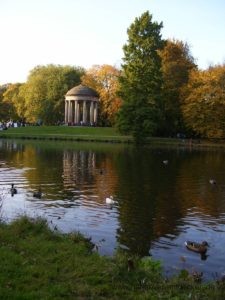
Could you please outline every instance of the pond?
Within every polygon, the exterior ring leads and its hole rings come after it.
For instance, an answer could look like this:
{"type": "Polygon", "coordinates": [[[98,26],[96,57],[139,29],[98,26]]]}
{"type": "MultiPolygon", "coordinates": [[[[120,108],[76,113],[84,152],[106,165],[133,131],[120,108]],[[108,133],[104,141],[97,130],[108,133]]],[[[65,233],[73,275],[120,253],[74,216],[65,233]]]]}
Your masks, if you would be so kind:
{"type": "Polygon", "coordinates": [[[2,201],[1,216],[4,220],[9,221],[21,215],[40,216],[46,218],[53,229],[65,232],[78,231],[88,237],[92,237],[92,241],[96,244],[101,255],[112,255],[121,250],[142,256],[150,256],[161,261],[164,268],[164,275],[170,276],[185,268],[191,272],[195,271],[202,272],[204,280],[214,280],[221,276],[225,271],[225,150],[198,150],[190,148],[166,148],[148,147],[136,148],[130,145],[95,143],[82,143],[8,140],[2,139],[0,143],[0,196],[2,201]],[[184,244],[185,240],[201,241],[206,240],[210,246],[204,258],[197,253],[189,251],[184,244]],[[34,198],[33,193],[41,187],[43,195],[41,199],[34,198]],[[13,182],[19,192],[12,197],[10,193],[10,187],[13,182]],[[107,204],[105,199],[111,195],[114,197],[115,203],[111,205],[107,204]],[[210,184],[209,179],[215,179],[217,184],[210,184]]]}

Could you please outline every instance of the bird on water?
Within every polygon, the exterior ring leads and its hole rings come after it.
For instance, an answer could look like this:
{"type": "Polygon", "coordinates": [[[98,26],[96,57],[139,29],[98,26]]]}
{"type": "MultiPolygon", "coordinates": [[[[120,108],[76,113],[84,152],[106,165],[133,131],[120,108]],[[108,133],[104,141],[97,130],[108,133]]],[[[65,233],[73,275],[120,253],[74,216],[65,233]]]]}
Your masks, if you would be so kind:
{"type": "Polygon", "coordinates": [[[17,190],[14,186],[14,184],[11,185],[10,193],[11,191],[11,196],[14,196],[14,194],[17,194],[17,190]]]}
{"type": "Polygon", "coordinates": [[[42,196],[42,192],[40,187],[39,190],[33,193],[33,197],[38,198],[40,199],[42,196]]]}
{"type": "Polygon", "coordinates": [[[210,245],[206,242],[208,241],[203,241],[202,243],[198,243],[191,241],[186,241],[185,244],[186,248],[190,250],[201,254],[205,254],[206,253],[209,246],[210,245]]]}
{"type": "Polygon", "coordinates": [[[109,196],[111,197],[107,197],[106,200],[106,204],[114,204],[115,202],[114,198],[112,197],[114,196],[109,196]]]}
{"type": "Polygon", "coordinates": [[[210,179],[209,182],[210,184],[215,185],[216,185],[216,180],[214,179],[210,179]]]}

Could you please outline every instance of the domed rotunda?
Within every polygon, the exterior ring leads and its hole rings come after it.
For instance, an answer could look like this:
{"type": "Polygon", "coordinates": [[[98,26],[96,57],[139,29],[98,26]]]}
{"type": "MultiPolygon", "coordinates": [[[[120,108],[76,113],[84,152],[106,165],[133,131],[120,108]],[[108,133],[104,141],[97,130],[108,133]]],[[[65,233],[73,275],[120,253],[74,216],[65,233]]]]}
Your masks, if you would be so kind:
{"type": "Polygon", "coordinates": [[[67,92],[65,96],[65,124],[72,125],[80,125],[93,126],[97,124],[97,117],[99,97],[96,91],[84,85],[80,84],[80,85],[74,87],[67,92]]]}

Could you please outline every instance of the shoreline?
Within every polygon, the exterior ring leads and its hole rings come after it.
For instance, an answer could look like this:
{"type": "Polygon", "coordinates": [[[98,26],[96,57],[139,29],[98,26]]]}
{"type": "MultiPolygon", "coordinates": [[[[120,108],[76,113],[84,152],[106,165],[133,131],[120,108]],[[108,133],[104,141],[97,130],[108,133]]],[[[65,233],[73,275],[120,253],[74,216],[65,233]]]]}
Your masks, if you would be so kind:
{"type": "MultiPolygon", "coordinates": [[[[76,134],[60,133],[48,133],[43,130],[39,133],[30,131],[28,132],[14,132],[18,129],[11,129],[10,132],[6,131],[0,131],[0,139],[6,139],[37,140],[44,141],[42,140],[53,141],[59,141],[82,142],[104,143],[121,144],[134,144],[133,140],[131,136],[114,135],[82,134],[76,134]]],[[[149,137],[144,144],[138,146],[171,146],[182,147],[191,149],[193,148],[195,149],[208,148],[225,149],[225,140],[223,139],[219,140],[217,139],[214,140],[210,139],[196,139],[188,138],[182,139],[178,138],[158,137],[149,137]]]]}
{"type": "Polygon", "coordinates": [[[121,253],[112,258],[101,256],[96,252],[90,238],[86,238],[78,232],[63,234],[56,229],[52,230],[43,218],[31,218],[23,216],[9,224],[2,222],[0,224],[1,261],[0,276],[0,295],[2,299],[127,299],[223,299],[225,290],[225,282],[223,276],[212,282],[202,283],[202,274],[196,271],[192,272],[184,269],[176,276],[168,278],[162,276],[162,267],[159,261],[154,260],[150,257],[140,258],[131,256],[121,253]]]}

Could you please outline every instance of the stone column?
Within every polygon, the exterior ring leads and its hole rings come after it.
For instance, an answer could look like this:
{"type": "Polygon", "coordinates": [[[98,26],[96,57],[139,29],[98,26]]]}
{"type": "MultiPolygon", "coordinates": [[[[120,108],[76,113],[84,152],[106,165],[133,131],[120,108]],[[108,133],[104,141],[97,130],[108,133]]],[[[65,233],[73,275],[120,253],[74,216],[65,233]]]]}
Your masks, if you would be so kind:
{"type": "Polygon", "coordinates": [[[83,120],[82,120],[85,125],[87,122],[87,106],[86,101],[83,101],[83,120]]]}
{"type": "Polygon", "coordinates": [[[67,123],[69,123],[70,113],[70,109],[69,111],[70,107],[70,101],[67,101],[67,123]]]}
{"type": "Polygon", "coordinates": [[[68,124],[70,121],[70,99],[68,102],[68,124]]]}
{"type": "Polygon", "coordinates": [[[94,122],[94,103],[95,102],[91,101],[90,106],[90,122],[92,126],[94,122]]]}
{"type": "Polygon", "coordinates": [[[80,124],[80,105],[78,101],[76,101],[77,103],[77,112],[76,116],[77,118],[76,117],[77,121],[77,124],[80,125],[79,122],[80,124]]]}
{"type": "Polygon", "coordinates": [[[70,99],[69,104],[69,122],[72,123],[72,102],[70,99]]]}
{"type": "Polygon", "coordinates": [[[65,116],[64,121],[66,125],[68,122],[68,102],[69,101],[65,100],[65,116]]]}
{"type": "Polygon", "coordinates": [[[68,124],[69,120],[69,103],[67,99],[66,103],[67,101],[66,106],[66,118],[67,116],[66,121],[68,124]]]}
{"type": "Polygon", "coordinates": [[[69,101],[67,101],[67,124],[69,121],[69,101]]]}
{"type": "Polygon", "coordinates": [[[96,101],[94,104],[94,122],[96,126],[97,124],[97,115],[98,105],[96,101]]]}
{"type": "Polygon", "coordinates": [[[77,119],[77,115],[78,105],[78,101],[75,101],[75,105],[74,116],[74,120],[76,126],[78,122],[77,119]]]}
{"type": "Polygon", "coordinates": [[[72,120],[74,126],[75,123],[75,101],[73,101],[72,110],[72,120]]]}

